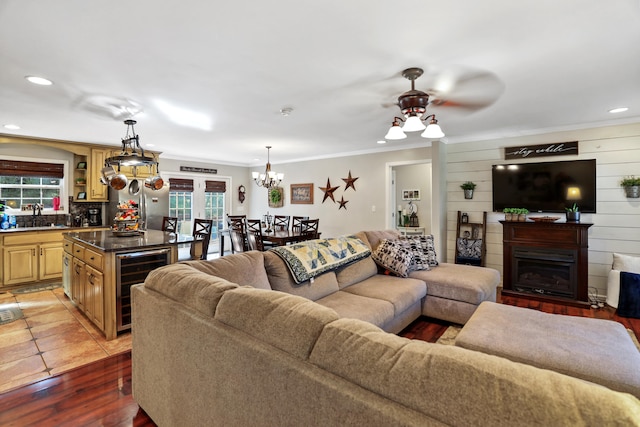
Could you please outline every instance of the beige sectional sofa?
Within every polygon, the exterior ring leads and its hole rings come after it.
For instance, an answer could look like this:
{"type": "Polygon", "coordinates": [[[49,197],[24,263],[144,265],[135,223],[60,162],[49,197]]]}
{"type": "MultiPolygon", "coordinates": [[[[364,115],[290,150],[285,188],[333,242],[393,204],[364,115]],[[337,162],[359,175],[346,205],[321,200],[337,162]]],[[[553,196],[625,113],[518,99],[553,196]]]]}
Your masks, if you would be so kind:
{"type": "MultiPolygon", "coordinates": [[[[312,281],[296,285],[281,258],[271,252],[249,252],[207,261],[194,261],[175,264],[152,271],[143,285],[133,286],[133,397],[158,425],[293,426],[372,425],[640,425],[640,403],[635,397],[570,377],[467,349],[409,340],[387,332],[397,332],[429,308],[428,300],[432,298],[455,307],[454,295],[471,300],[481,293],[473,279],[454,294],[446,294],[446,278],[441,278],[430,296],[426,280],[380,275],[370,257],[318,276],[312,281]]],[[[375,233],[359,234],[375,247],[375,233]]],[[[428,272],[446,273],[446,266],[442,265],[428,272]]],[[[475,268],[466,271],[472,274],[485,272],[475,268]]],[[[467,307],[454,316],[466,316],[467,307]]]]}

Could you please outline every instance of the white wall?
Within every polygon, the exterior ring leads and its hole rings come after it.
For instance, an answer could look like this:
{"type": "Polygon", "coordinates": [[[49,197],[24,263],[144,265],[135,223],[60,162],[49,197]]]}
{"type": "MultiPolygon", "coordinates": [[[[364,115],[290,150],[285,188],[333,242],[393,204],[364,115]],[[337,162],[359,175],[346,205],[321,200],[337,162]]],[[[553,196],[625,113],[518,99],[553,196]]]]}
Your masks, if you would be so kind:
{"type": "MultiPolygon", "coordinates": [[[[387,172],[389,163],[430,159],[431,151],[429,147],[310,161],[282,164],[272,163],[272,169],[285,174],[283,183],[285,202],[282,208],[268,208],[267,191],[251,183],[251,187],[256,188],[251,193],[251,207],[247,215],[257,219],[268,212],[272,214],[297,215],[320,219],[319,227],[323,237],[330,237],[352,233],[363,230],[384,229],[389,222],[389,217],[396,208],[392,206],[391,197],[387,193],[387,172]],[[314,203],[310,205],[290,204],[290,184],[314,183],[314,203]],[[339,186],[334,195],[335,203],[330,199],[323,201],[324,194],[320,188],[326,186],[328,177],[332,186],[339,186]],[[358,179],[355,183],[356,192],[351,188],[345,191],[345,183],[342,179],[348,177],[349,172],[358,179]],[[342,198],[348,202],[345,209],[339,209],[338,201],[342,198]]],[[[264,168],[252,168],[261,173],[264,168]]],[[[418,183],[419,188],[425,187],[422,183],[418,183]]]]}
{"type": "Polygon", "coordinates": [[[484,211],[488,211],[487,244],[487,267],[497,268],[502,274],[502,226],[498,221],[504,217],[502,213],[492,213],[492,198],[491,165],[504,163],[504,147],[579,140],[579,155],[529,159],[530,162],[541,161],[588,159],[596,159],[597,214],[581,214],[581,222],[594,224],[589,230],[589,292],[593,294],[594,287],[599,295],[606,294],[607,275],[611,268],[613,252],[640,255],[640,199],[627,199],[618,182],[626,175],[640,175],[640,123],[575,131],[569,131],[489,141],[463,143],[447,145],[447,261],[453,262],[457,210],[468,212],[474,221],[484,211]],[[470,179],[478,185],[471,200],[465,200],[459,184],[470,179]]]}

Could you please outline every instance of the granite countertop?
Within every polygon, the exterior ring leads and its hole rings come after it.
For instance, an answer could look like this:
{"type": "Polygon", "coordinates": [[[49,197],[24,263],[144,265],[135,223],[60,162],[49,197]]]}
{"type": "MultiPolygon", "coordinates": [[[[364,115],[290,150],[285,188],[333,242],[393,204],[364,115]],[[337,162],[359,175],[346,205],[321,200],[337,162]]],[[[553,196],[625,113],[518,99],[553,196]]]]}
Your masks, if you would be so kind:
{"type": "Polygon", "coordinates": [[[183,235],[156,230],[147,230],[142,232],[138,235],[130,236],[115,236],[111,230],[99,230],[97,231],[76,231],[67,233],[66,236],[70,238],[94,247],[99,250],[105,252],[116,252],[124,250],[153,249],[151,248],[192,242],[194,237],[188,235],[183,235]]]}

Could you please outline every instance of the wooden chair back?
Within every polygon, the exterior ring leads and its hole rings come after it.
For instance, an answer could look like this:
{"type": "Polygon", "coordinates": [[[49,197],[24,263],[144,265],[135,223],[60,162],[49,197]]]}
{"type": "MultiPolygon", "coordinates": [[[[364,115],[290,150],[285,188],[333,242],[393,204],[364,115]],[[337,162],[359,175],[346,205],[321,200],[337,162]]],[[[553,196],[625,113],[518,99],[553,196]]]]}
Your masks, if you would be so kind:
{"type": "Polygon", "coordinates": [[[319,237],[318,230],[319,223],[319,219],[307,219],[301,221],[301,235],[308,239],[315,239],[319,237]]]}
{"type": "Polygon", "coordinates": [[[248,246],[250,250],[254,250],[263,251],[265,249],[263,240],[261,222],[259,219],[247,219],[247,234],[248,246]]]}
{"type": "Polygon", "coordinates": [[[310,218],[307,216],[293,216],[292,219],[292,231],[301,231],[301,226],[302,220],[307,220],[310,218]]]}
{"type": "Polygon", "coordinates": [[[243,252],[249,250],[248,238],[247,233],[247,224],[246,215],[227,215],[228,219],[228,225],[232,244],[232,248],[233,252],[243,252]]]}
{"type": "Polygon", "coordinates": [[[178,218],[176,217],[172,217],[164,216],[161,230],[167,232],[173,233],[177,233],[178,218]]]}
{"type": "Polygon", "coordinates": [[[212,232],[213,224],[213,219],[194,219],[193,235],[194,239],[191,250],[192,258],[206,260],[207,256],[208,248],[212,232]],[[197,245],[200,245],[200,250],[198,249],[197,245]]]}
{"type": "Polygon", "coordinates": [[[274,217],[273,225],[276,230],[288,230],[289,228],[290,216],[276,215],[274,217]]]}

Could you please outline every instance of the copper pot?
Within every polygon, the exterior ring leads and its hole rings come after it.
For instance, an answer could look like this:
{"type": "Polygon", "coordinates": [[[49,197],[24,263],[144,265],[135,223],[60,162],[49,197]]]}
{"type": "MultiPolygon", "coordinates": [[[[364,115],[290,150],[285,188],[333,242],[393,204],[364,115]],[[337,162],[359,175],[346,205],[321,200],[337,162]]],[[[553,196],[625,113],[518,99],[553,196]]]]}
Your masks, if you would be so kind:
{"type": "Polygon", "coordinates": [[[110,178],[110,185],[113,189],[117,190],[121,190],[125,188],[127,185],[128,180],[124,174],[119,173],[110,178]]]}
{"type": "Polygon", "coordinates": [[[158,190],[162,189],[164,185],[164,183],[163,179],[159,176],[154,176],[156,177],[150,177],[145,180],[145,187],[149,188],[155,191],[158,190]]]}

